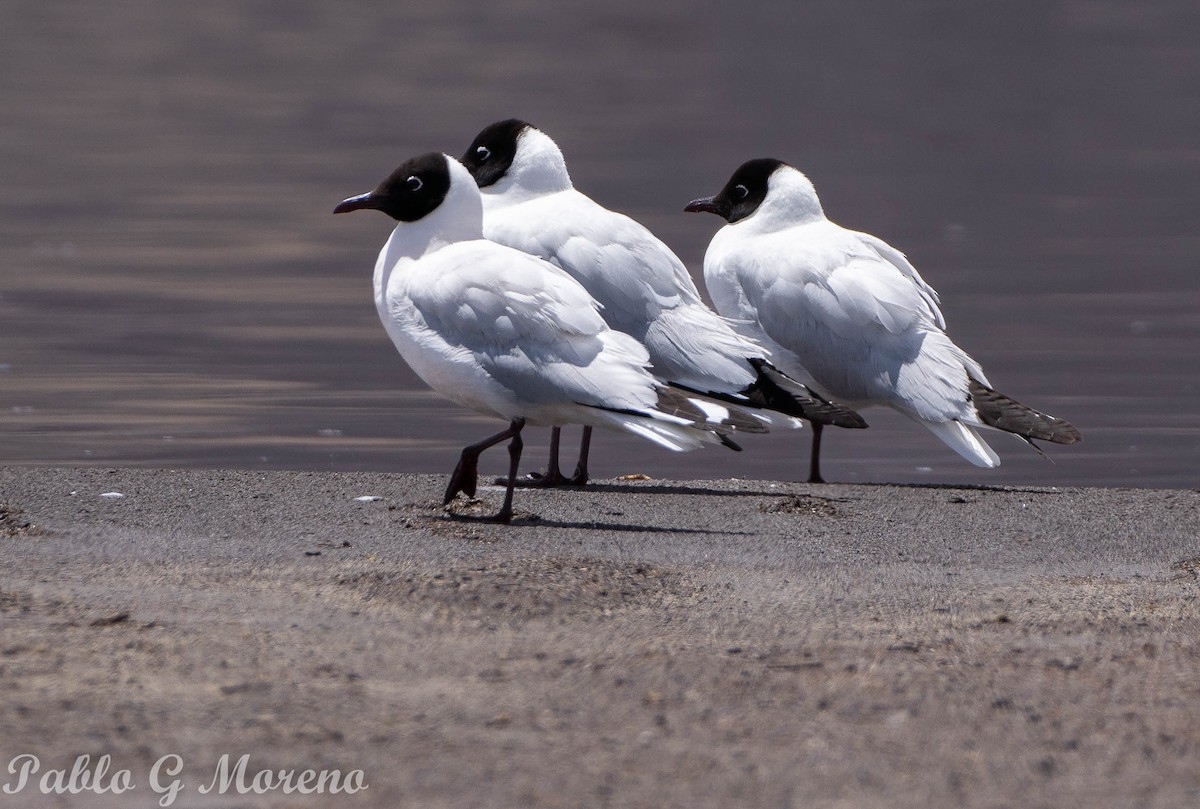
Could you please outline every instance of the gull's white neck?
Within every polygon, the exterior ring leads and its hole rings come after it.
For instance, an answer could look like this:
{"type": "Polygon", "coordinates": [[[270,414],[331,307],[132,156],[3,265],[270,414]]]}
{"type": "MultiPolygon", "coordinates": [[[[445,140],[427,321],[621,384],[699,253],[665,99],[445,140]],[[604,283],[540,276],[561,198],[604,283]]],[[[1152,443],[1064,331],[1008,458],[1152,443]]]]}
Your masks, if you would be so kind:
{"type": "Polygon", "coordinates": [[[514,160],[505,175],[495,183],[482,191],[488,202],[497,201],[514,202],[571,189],[573,187],[562,152],[552,139],[537,129],[528,128],[520,135],[514,160]]]}
{"type": "Polygon", "coordinates": [[[824,220],[826,218],[813,184],[802,172],[785,165],[776,170],[768,179],[768,191],[763,201],[753,215],[735,225],[744,223],[757,232],[768,232],[824,220]]]}

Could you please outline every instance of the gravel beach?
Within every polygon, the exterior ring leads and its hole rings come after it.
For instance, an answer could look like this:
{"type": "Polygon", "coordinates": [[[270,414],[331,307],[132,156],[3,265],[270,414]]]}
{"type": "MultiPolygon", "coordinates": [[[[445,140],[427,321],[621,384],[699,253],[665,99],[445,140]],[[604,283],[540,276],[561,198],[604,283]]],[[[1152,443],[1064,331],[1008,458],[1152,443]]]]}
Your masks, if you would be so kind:
{"type": "MultiPolygon", "coordinates": [[[[515,524],[503,527],[449,517],[439,505],[444,476],[12,467],[0,469],[0,728],[0,777],[15,788],[14,758],[36,755],[40,768],[2,806],[162,806],[150,773],[163,756],[182,764],[175,806],[548,807],[877,807],[1200,806],[1200,494],[1195,491],[798,484],[757,481],[604,480],[581,491],[517,492],[515,524]],[[365,788],[349,794],[209,789],[219,762],[248,755],[246,782],[259,770],[360,772],[365,788]],[[84,753],[127,772],[132,791],[44,795],[36,780],[51,769],[69,770],[84,753]]],[[[502,493],[488,486],[460,515],[494,511],[502,493]]]]}

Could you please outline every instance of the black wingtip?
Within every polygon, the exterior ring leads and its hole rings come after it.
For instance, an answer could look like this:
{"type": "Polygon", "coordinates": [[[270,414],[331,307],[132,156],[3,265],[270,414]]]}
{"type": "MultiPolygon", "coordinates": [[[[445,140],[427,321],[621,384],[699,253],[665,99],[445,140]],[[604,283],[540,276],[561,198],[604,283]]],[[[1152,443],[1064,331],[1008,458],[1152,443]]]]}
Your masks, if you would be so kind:
{"type": "Polygon", "coordinates": [[[1028,407],[984,385],[972,377],[968,377],[970,398],[981,420],[989,426],[1015,434],[1027,440],[1038,439],[1059,444],[1074,444],[1083,440],[1080,431],[1066,420],[1045,414],[1028,407]]]}
{"type": "Polygon", "coordinates": [[[758,378],[751,385],[741,392],[753,405],[808,420],[814,423],[831,425],[851,429],[861,429],[869,426],[861,415],[846,406],[830,401],[788,376],[763,358],[748,359],[758,374],[758,378]]]}

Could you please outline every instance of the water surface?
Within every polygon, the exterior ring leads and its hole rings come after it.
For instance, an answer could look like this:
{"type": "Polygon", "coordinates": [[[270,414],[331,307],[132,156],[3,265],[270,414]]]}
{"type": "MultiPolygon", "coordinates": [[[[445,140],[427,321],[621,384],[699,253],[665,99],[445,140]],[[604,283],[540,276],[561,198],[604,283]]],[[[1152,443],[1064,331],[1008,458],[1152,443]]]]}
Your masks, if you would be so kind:
{"type": "MultiPolygon", "coordinates": [[[[579,189],[645,223],[677,250],[696,276],[717,218],[682,214],[686,201],[715,191],[745,158],[774,155],[812,176],[831,219],[879,235],[904,251],[941,294],[952,336],[981,361],[997,388],[1028,404],[1074,421],[1086,436],[1078,447],[1048,447],[1053,464],[1003,436],[993,441],[1005,464],[991,471],[972,468],[922,429],[887,411],[866,411],[872,430],[827,434],[826,476],[849,481],[1196,487],[1200,432],[1200,242],[1195,223],[1200,204],[1200,8],[1186,2],[1020,4],[1018,12],[940,2],[867,3],[810,8],[774,1],[737,9],[718,3],[406,2],[348,7],[321,2],[204,3],[5,4],[6,47],[0,52],[0,177],[0,462],[448,472],[458,448],[499,427],[430,394],[396,356],[375,316],[370,293],[371,265],[390,228],[383,216],[332,217],[337,200],[367,190],[404,158],[435,148],[459,154],[483,125],[510,115],[533,121],[561,143],[579,189]]],[[[796,479],[805,476],[808,434],[746,438],[746,452],[667,453],[627,436],[606,436],[593,453],[593,473],[796,479]]],[[[546,439],[537,432],[527,450],[538,461],[546,439]]]]}

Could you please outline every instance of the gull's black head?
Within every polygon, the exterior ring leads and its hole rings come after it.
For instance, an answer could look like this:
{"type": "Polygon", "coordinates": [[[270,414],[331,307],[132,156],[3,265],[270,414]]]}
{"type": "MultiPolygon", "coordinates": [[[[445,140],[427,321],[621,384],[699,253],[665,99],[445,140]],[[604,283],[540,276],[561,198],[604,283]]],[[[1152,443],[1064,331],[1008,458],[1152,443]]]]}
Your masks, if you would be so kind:
{"type": "Polygon", "coordinates": [[[515,159],[519,137],[532,125],[517,119],[508,119],[489,125],[478,134],[462,158],[462,162],[475,179],[478,186],[483,189],[492,185],[504,177],[515,159]]]}
{"type": "Polygon", "coordinates": [[[710,212],[720,216],[730,223],[734,223],[754,213],[766,197],[769,178],[782,166],[786,165],[781,161],[769,158],[762,158],[748,161],[738,168],[721,191],[715,196],[694,200],[687,205],[684,210],[690,212],[710,212]]]}
{"type": "Polygon", "coordinates": [[[451,178],[445,154],[432,152],[408,160],[393,172],[372,192],[349,198],[336,205],[334,214],[363,209],[378,210],[401,222],[414,222],[424,217],[439,207],[450,190],[451,178]]]}

